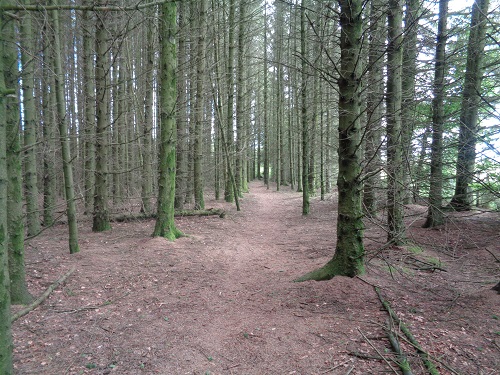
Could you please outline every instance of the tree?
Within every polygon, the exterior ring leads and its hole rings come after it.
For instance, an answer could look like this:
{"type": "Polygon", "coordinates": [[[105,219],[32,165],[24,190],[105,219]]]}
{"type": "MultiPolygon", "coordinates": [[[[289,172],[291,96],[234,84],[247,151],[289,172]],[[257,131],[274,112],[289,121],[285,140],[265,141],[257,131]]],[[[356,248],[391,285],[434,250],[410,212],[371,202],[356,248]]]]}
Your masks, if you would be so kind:
{"type": "Polygon", "coordinates": [[[361,61],[363,14],[362,16],[363,0],[339,0],[341,33],[340,42],[341,47],[340,76],[338,80],[339,93],[339,169],[337,183],[339,195],[338,201],[337,234],[336,250],[332,259],[324,266],[301,277],[295,281],[316,280],[327,280],[339,275],[352,277],[364,273],[364,262],[362,196],[361,163],[362,161],[360,108],[362,68],[361,61]]]}
{"type": "Polygon", "coordinates": [[[489,4],[489,0],[476,0],[473,5],[472,10],[471,21],[467,51],[467,60],[466,69],[463,87],[459,129],[458,153],[456,167],[457,173],[454,197],[451,199],[450,206],[458,210],[469,210],[471,206],[471,200],[470,185],[473,179],[476,154],[475,150],[478,127],[478,113],[481,100],[481,83],[483,71],[483,57],[485,45],[485,38],[487,23],[487,17],[489,4]]]}
{"type": "Polygon", "coordinates": [[[94,141],[95,135],[95,114],[94,65],[94,61],[93,57],[95,44],[95,34],[91,32],[94,26],[94,21],[92,16],[92,12],[84,11],[82,17],[83,31],[84,29],[83,40],[83,49],[82,53],[83,71],[82,81],[84,100],[84,123],[83,127],[84,137],[83,141],[84,143],[84,166],[85,212],[89,213],[93,211],[94,199],[95,177],[95,145],[94,141]]]}
{"type": "Polygon", "coordinates": [[[25,177],[24,181],[27,217],[27,236],[33,236],[40,232],[40,226],[38,202],[37,167],[35,150],[36,138],[36,112],[33,93],[34,87],[34,63],[31,57],[33,50],[33,46],[32,19],[31,12],[27,12],[22,16],[20,28],[22,41],[21,58],[22,67],[23,71],[22,76],[22,91],[24,115],[24,131],[25,163],[24,161],[25,177]]]}
{"type": "Polygon", "coordinates": [[[96,232],[100,232],[112,229],[111,228],[108,209],[108,192],[107,179],[108,175],[107,166],[107,153],[108,143],[107,141],[109,124],[108,117],[108,84],[107,86],[109,68],[108,55],[107,34],[108,30],[105,23],[106,17],[106,12],[102,11],[97,14],[97,19],[95,32],[96,50],[95,73],[96,97],[96,118],[97,122],[95,138],[96,140],[95,148],[96,154],[95,187],[93,221],[92,231],[96,232]]]}
{"type": "Polygon", "coordinates": [[[387,163],[388,185],[387,191],[388,237],[388,241],[396,245],[401,245],[404,241],[405,231],[403,219],[404,214],[403,207],[403,171],[402,156],[403,152],[402,147],[402,121],[401,117],[402,105],[402,41],[403,37],[402,28],[402,17],[403,13],[401,0],[389,0],[388,5],[388,32],[387,65],[386,107],[387,115],[387,163]]]}
{"type": "MultiPolygon", "coordinates": [[[[9,95],[15,95],[15,91],[12,87],[7,88],[5,84],[4,74],[5,70],[4,65],[4,49],[7,42],[3,37],[0,41],[0,338],[0,373],[7,375],[13,374],[12,351],[11,321],[10,300],[10,284],[8,266],[8,242],[7,219],[7,187],[8,183],[7,168],[6,141],[7,137],[6,124],[7,111],[6,110],[6,101],[9,95]]],[[[2,35],[9,20],[6,19],[6,14],[0,9],[0,28],[2,35]]]]}
{"type": "Polygon", "coordinates": [[[442,158],[443,146],[444,108],[445,86],[446,60],[447,24],[448,0],[440,0],[439,5],[439,16],[438,31],[436,40],[435,69],[432,108],[433,113],[432,130],[431,165],[428,213],[424,227],[434,227],[443,224],[442,202],[443,166],[442,158]]]}
{"type": "MultiPolygon", "coordinates": [[[[31,299],[25,280],[24,247],[24,222],[23,209],[22,176],[20,133],[20,110],[19,99],[17,95],[11,95],[6,99],[7,151],[7,168],[8,182],[7,193],[8,197],[7,208],[7,218],[9,265],[10,291],[11,303],[15,304],[28,303],[31,299]]],[[[14,42],[17,36],[14,23],[10,21],[1,34],[10,43],[5,46],[3,58],[5,67],[4,76],[5,82],[8,87],[18,87],[18,72],[17,68],[19,63],[14,42]]]]}
{"type": "Polygon", "coordinates": [[[301,108],[302,156],[302,206],[302,215],[308,215],[310,211],[310,203],[309,180],[309,157],[310,149],[308,129],[307,92],[307,76],[306,25],[306,17],[305,12],[307,0],[302,0],[300,22],[301,52],[301,60],[302,58],[301,68],[302,72],[301,77],[301,108]]]}
{"type": "Polygon", "coordinates": [[[205,59],[206,50],[205,37],[206,29],[205,24],[207,8],[207,0],[200,0],[198,5],[199,9],[199,14],[198,23],[199,27],[196,62],[196,73],[197,77],[196,81],[195,116],[194,131],[193,160],[194,164],[193,169],[194,174],[193,178],[194,186],[195,209],[203,210],[205,207],[204,198],[203,169],[202,171],[203,149],[203,127],[205,98],[204,93],[205,67],[206,60],[205,59]]]}
{"type": "Polygon", "coordinates": [[[176,47],[177,22],[176,15],[176,3],[165,2],[160,7],[159,21],[160,25],[159,33],[160,41],[160,89],[159,93],[160,111],[159,167],[158,186],[157,215],[153,236],[159,236],[174,240],[183,234],[175,226],[174,217],[174,210],[176,163],[176,139],[177,131],[175,121],[175,113],[177,93],[176,70],[177,66],[176,47]]]}
{"type": "Polygon", "coordinates": [[[383,59],[385,40],[385,11],[382,0],[375,0],[371,2],[370,17],[370,38],[367,74],[367,122],[366,129],[365,154],[366,176],[364,186],[363,202],[365,210],[369,214],[375,214],[377,207],[377,200],[376,191],[380,181],[378,170],[380,161],[380,154],[379,150],[383,115],[383,95],[384,91],[383,72],[383,59]]]}
{"type": "Polygon", "coordinates": [[[72,162],[68,133],[64,93],[64,74],[62,69],[59,18],[59,10],[52,10],[51,15],[53,24],[54,36],[54,64],[55,86],[55,92],[57,108],[57,122],[59,126],[59,134],[62,152],[65,195],[67,206],[66,212],[67,212],[69,235],[69,248],[71,254],[79,252],[77,223],[72,162]]]}

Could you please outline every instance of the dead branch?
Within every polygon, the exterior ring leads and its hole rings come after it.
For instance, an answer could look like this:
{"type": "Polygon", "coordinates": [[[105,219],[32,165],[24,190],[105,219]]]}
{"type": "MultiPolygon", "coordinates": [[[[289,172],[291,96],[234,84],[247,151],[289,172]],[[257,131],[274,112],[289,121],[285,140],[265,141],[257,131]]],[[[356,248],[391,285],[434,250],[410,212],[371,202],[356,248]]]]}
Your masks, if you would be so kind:
{"type": "MultiPolygon", "coordinates": [[[[211,208],[206,210],[186,210],[176,211],[174,215],[176,217],[199,216],[213,216],[217,215],[221,218],[225,218],[225,210],[211,208]]],[[[143,214],[145,213],[135,215],[134,214],[126,215],[122,215],[111,218],[111,222],[129,222],[141,220],[145,220],[157,218],[155,213],[151,214],[143,214]]]]}
{"type": "Polygon", "coordinates": [[[70,270],[63,275],[47,288],[43,294],[25,308],[14,314],[11,318],[11,322],[13,322],[32,311],[48,298],[52,292],[70,276],[74,272],[76,268],[72,267],[70,270]]]}
{"type": "Polygon", "coordinates": [[[389,302],[385,300],[382,296],[379,288],[374,288],[383,306],[386,310],[390,316],[398,325],[401,330],[405,335],[409,341],[416,348],[417,352],[422,359],[424,364],[428,370],[431,375],[441,375],[437,369],[434,364],[430,359],[428,353],[424,351],[409,329],[399,318],[395,313],[390,306],[389,302]]]}

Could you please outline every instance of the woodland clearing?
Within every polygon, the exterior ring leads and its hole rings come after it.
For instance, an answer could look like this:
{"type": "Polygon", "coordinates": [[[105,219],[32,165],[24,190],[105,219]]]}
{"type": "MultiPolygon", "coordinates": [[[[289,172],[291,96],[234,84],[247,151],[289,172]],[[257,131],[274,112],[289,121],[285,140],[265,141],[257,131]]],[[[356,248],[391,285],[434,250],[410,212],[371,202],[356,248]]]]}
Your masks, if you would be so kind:
{"type": "MultiPolygon", "coordinates": [[[[29,289],[35,297],[73,266],[77,269],[43,304],[13,323],[15,374],[67,374],[375,374],[399,372],[387,338],[388,315],[374,289],[374,284],[432,359],[441,374],[498,374],[500,370],[500,295],[491,289],[500,279],[500,213],[478,211],[449,214],[445,225],[436,229],[421,229],[427,208],[414,205],[406,207],[409,246],[382,249],[386,236],[381,223],[375,220],[366,220],[366,274],[360,278],[337,277],[329,281],[294,283],[295,278],[326,263],[335,250],[336,195],[328,196],[325,202],[313,197],[310,216],[301,216],[301,194],[284,187],[278,192],[254,181],[241,201],[242,212],[222,201],[206,200],[206,206],[226,210],[225,219],[214,216],[176,218],[177,227],[188,235],[173,242],[160,238],[151,238],[155,220],[114,223],[111,231],[92,234],[89,219],[80,221],[80,254],[69,255],[66,225],[56,225],[26,244],[26,267],[29,289]]],[[[399,337],[414,374],[425,374],[426,370],[413,347],[399,337]]],[[[22,307],[13,305],[13,313],[22,307]]]]}

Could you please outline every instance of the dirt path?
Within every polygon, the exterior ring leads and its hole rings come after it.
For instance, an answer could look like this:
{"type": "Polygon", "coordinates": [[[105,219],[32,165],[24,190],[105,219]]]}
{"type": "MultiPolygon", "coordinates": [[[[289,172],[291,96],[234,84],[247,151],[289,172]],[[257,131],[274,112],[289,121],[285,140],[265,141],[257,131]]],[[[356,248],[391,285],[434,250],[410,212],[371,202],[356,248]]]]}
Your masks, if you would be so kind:
{"type": "MultiPolygon", "coordinates": [[[[328,282],[292,283],[293,279],[325,262],[333,253],[335,233],[335,215],[332,200],[314,202],[311,216],[301,217],[301,195],[284,188],[282,192],[268,190],[257,181],[243,200],[241,213],[225,203],[209,201],[206,207],[225,208],[228,212],[225,219],[215,217],[179,218],[178,227],[190,236],[173,242],[149,237],[154,225],[153,221],[114,224],[112,232],[97,234],[89,232],[87,222],[81,229],[81,253],[75,256],[67,255],[65,227],[60,225],[32,243],[28,257],[29,288],[36,294],[75,263],[78,271],[47,302],[14,325],[16,365],[18,374],[274,374],[348,374],[378,374],[389,369],[384,361],[364,360],[352,355],[353,351],[375,354],[371,344],[383,353],[388,344],[382,338],[386,316],[371,286],[359,279],[337,278],[328,282]]],[[[367,279],[390,288],[389,273],[376,272],[367,279]]],[[[405,317],[418,325],[419,313],[405,317]]],[[[392,296],[397,296],[402,287],[398,284],[392,296]]],[[[372,271],[381,271],[380,267],[372,265],[372,271]]],[[[418,363],[414,373],[419,374],[418,363]]]]}

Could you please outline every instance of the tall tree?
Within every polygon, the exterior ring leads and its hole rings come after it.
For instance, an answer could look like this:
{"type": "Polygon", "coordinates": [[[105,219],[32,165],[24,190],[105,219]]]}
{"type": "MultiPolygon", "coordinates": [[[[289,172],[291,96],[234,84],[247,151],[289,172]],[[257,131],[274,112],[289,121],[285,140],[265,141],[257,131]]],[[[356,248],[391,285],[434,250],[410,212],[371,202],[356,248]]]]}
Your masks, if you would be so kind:
{"type": "Polygon", "coordinates": [[[160,53],[160,89],[159,93],[160,113],[159,165],[157,215],[153,236],[159,236],[174,240],[183,234],[175,226],[174,217],[174,210],[176,163],[176,146],[177,130],[175,122],[175,114],[177,95],[176,68],[177,70],[176,42],[177,30],[176,3],[165,2],[160,7],[159,25],[160,53]]]}
{"type": "MultiPolygon", "coordinates": [[[[233,128],[234,114],[234,69],[235,43],[235,28],[236,23],[235,18],[236,0],[229,0],[228,29],[228,44],[227,67],[226,75],[227,81],[227,92],[226,134],[225,134],[227,154],[231,156],[234,149],[234,132],[233,128]]],[[[233,202],[234,198],[234,191],[231,181],[230,175],[234,175],[231,169],[233,162],[229,156],[228,160],[226,175],[224,195],[226,202],[233,202]]]]}
{"type": "Polygon", "coordinates": [[[108,75],[110,71],[108,57],[108,48],[107,37],[108,29],[106,25],[107,11],[101,11],[97,13],[95,33],[96,52],[95,65],[96,118],[97,122],[95,138],[96,140],[95,148],[96,152],[95,189],[94,200],[93,223],[92,230],[96,232],[105,231],[111,229],[108,207],[108,188],[107,184],[108,174],[108,167],[107,152],[108,144],[107,139],[109,126],[108,115],[108,75]]]}
{"type": "Polygon", "coordinates": [[[432,109],[433,114],[432,129],[431,164],[429,198],[429,206],[426,221],[423,227],[434,227],[443,224],[442,204],[443,168],[442,158],[443,148],[443,130],[445,118],[444,113],[445,84],[446,64],[447,23],[448,5],[448,0],[440,0],[439,5],[439,12],[438,31],[436,41],[435,64],[432,109]]]}
{"type": "MultiPolygon", "coordinates": [[[[75,253],[79,252],[75,197],[72,161],[67,123],[64,93],[64,75],[62,65],[59,18],[59,10],[52,10],[51,14],[54,36],[54,61],[55,93],[57,109],[57,121],[59,128],[59,133],[63,163],[64,184],[65,188],[66,209],[68,221],[69,235],[69,245],[70,253],[75,253]]],[[[57,6],[57,0],[53,3],[57,6]]]]}
{"type": "Polygon", "coordinates": [[[375,214],[377,207],[377,197],[376,193],[380,178],[378,172],[380,160],[380,154],[379,150],[383,113],[384,82],[383,79],[383,57],[385,46],[385,9],[383,9],[385,5],[382,0],[374,0],[371,2],[370,15],[370,22],[369,51],[367,75],[367,119],[365,147],[365,162],[366,176],[364,186],[363,202],[364,207],[368,214],[375,214]]]}
{"type": "Polygon", "coordinates": [[[417,73],[417,62],[418,50],[417,46],[418,40],[418,30],[420,15],[422,12],[422,0],[405,0],[405,11],[404,24],[402,68],[404,72],[402,79],[402,102],[401,115],[403,127],[401,131],[402,163],[402,179],[401,183],[404,189],[402,197],[404,203],[410,203],[411,197],[410,191],[411,179],[412,138],[417,116],[415,92],[415,85],[417,73]]]}
{"type": "Polygon", "coordinates": [[[196,83],[195,111],[193,157],[194,166],[193,167],[194,176],[193,177],[194,187],[195,209],[203,210],[205,208],[204,197],[203,168],[202,169],[203,153],[203,133],[204,111],[205,100],[204,89],[206,54],[206,45],[205,41],[206,27],[207,0],[200,0],[198,3],[198,25],[199,29],[197,42],[196,69],[197,76],[196,83]]]}
{"type": "Polygon", "coordinates": [[[35,152],[36,136],[36,111],[33,93],[34,87],[34,60],[32,59],[33,49],[32,17],[31,12],[25,12],[22,17],[20,27],[22,42],[21,58],[22,68],[22,92],[24,116],[24,136],[25,160],[24,164],[25,174],[24,180],[27,217],[27,232],[28,236],[32,236],[40,232],[40,224],[38,204],[37,165],[35,152]]]}
{"type": "MultiPolygon", "coordinates": [[[[22,188],[22,180],[20,119],[21,121],[19,100],[16,95],[11,95],[6,99],[7,139],[7,165],[8,185],[7,189],[8,199],[7,205],[9,268],[11,303],[15,304],[28,303],[31,299],[25,280],[24,249],[24,222],[22,188]]],[[[4,76],[7,87],[18,87],[18,52],[14,45],[17,35],[14,23],[10,22],[2,32],[3,37],[9,42],[4,48],[4,53],[3,57],[5,69],[4,76]]]]}
{"type": "MultiPolygon", "coordinates": [[[[141,185],[142,207],[142,211],[149,215],[152,211],[151,202],[151,197],[153,188],[152,183],[152,141],[153,119],[154,93],[154,74],[155,42],[154,44],[155,36],[153,25],[147,25],[147,38],[145,62],[145,77],[144,114],[142,154],[142,178],[141,185]]],[[[153,7],[151,12],[156,14],[156,7],[153,7]]]]}
{"type": "MultiPolygon", "coordinates": [[[[9,95],[15,95],[15,90],[11,87],[6,87],[4,76],[4,51],[7,41],[2,37],[0,41],[0,338],[0,373],[7,375],[13,374],[12,351],[11,321],[10,300],[10,284],[8,266],[8,242],[7,219],[7,187],[8,183],[7,168],[6,141],[7,137],[6,124],[7,111],[6,110],[6,101],[9,95]]],[[[4,11],[0,10],[0,30],[3,34],[5,29],[8,25],[9,21],[4,11]]]]}
{"type": "Polygon", "coordinates": [[[93,212],[95,181],[95,117],[94,60],[95,34],[91,32],[94,26],[93,12],[84,11],[82,15],[83,33],[83,47],[82,51],[83,71],[83,78],[84,112],[84,119],[83,130],[84,136],[83,140],[84,146],[84,187],[85,213],[93,212]]]}
{"type": "Polygon", "coordinates": [[[398,245],[404,242],[405,231],[403,219],[404,214],[403,205],[403,188],[402,183],[403,179],[402,148],[402,121],[401,117],[402,103],[402,62],[403,42],[402,23],[403,9],[401,0],[389,0],[388,5],[388,36],[387,59],[387,90],[386,94],[387,128],[387,165],[388,179],[387,202],[388,207],[387,211],[388,217],[388,242],[398,245]]]}
{"type": "Polygon", "coordinates": [[[307,0],[302,0],[301,7],[300,25],[301,53],[301,72],[301,122],[302,156],[301,160],[302,170],[302,215],[308,215],[310,211],[310,201],[309,182],[308,178],[309,174],[309,156],[310,150],[308,129],[307,92],[307,61],[306,38],[307,34],[306,27],[306,16],[305,11],[307,3],[307,0]]]}
{"type": "Polygon", "coordinates": [[[341,47],[340,76],[338,80],[339,94],[339,170],[337,182],[339,196],[338,200],[337,239],[336,250],[332,259],[324,266],[301,277],[296,281],[315,280],[328,280],[337,275],[341,275],[353,277],[364,272],[364,262],[362,198],[361,161],[362,163],[361,134],[362,128],[360,119],[362,66],[361,62],[363,13],[363,0],[339,0],[340,8],[340,22],[341,30],[340,43],[341,47]]]}
{"type": "Polygon", "coordinates": [[[463,87],[459,129],[458,153],[456,166],[457,174],[454,196],[449,204],[456,209],[463,210],[469,210],[472,202],[470,190],[470,185],[473,179],[475,165],[476,151],[475,152],[478,127],[478,115],[481,99],[481,84],[483,72],[483,57],[485,45],[485,37],[488,19],[489,0],[476,0],[473,5],[472,9],[471,22],[467,51],[467,60],[466,69],[463,87]]]}

